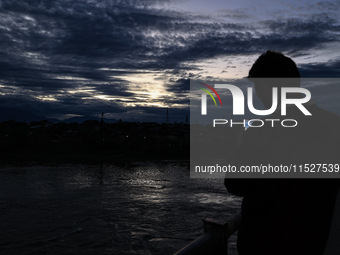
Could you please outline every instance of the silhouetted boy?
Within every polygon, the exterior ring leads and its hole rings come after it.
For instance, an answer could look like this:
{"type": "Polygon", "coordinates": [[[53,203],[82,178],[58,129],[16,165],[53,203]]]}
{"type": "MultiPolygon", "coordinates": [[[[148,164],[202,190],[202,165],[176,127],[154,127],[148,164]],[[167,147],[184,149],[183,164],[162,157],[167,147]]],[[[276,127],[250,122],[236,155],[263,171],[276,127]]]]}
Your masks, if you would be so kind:
{"type": "MultiPolygon", "coordinates": [[[[238,250],[240,255],[254,254],[262,255],[291,254],[322,255],[327,241],[336,197],[339,188],[338,179],[225,179],[225,185],[229,192],[239,196],[243,196],[242,209],[242,220],[238,235],[238,250]]],[[[312,116],[306,116],[295,106],[287,107],[287,116],[281,116],[280,107],[268,118],[277,119],[294,119],[298,121],[298,126],[291,128],[285,128],[279,124],[274,127],[267,125],[261,128],[250,128],[246,131],[240,148],[234,158],[235,164],[241,165],[258,165],[262,164],[283,165],[311,163],[339,163],[339,144],[340,118],[336,115],[320,108],[315,103],[306,103],[305,106],[312,116]]],[[[299,72],[294,62],[289,58],[280,53],[268,51],[258,58],[249,72],[249,78],[298,78],[293,80],[293,84],[265,82],[254,79],[256,93],[267,110],[272,105],[272,87],[289,86],[299,86],[299,72]]]]}

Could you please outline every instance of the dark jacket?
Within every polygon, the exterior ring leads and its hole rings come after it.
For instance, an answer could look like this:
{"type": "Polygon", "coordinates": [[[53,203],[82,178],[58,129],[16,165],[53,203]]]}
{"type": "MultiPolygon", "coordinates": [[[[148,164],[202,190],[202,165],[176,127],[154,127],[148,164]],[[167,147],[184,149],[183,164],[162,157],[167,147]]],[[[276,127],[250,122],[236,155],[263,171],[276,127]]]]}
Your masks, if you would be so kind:
{"type": "MultiPolygon", "coordinates": [[[[239,196],[243,196],[242,209],[242,221],[238,236],[238,249],[240,255],[247,254],[314,254],[322,255],[327,241],[335,202],[339,187],[339,179],[225,179],[225,185],[229,192],[239,196]]],[[[340,118],[336,115],[322,109],[313,104],[308,107],[313,116],[305,116],[297,109],[291,109],[286,118],[296,119],[299,125],[294,128],[286,128],[276,125],[276,127],[250,128],[246,131],[240,149],[233,159],[235,165],[254,165],[265,164],[280,165],[320,163],[340,163],[340,142],[339,138],[340,126],[340,118]]],[[[282,117],[274,114],[271,118],[282,119],[282,117]]]]}

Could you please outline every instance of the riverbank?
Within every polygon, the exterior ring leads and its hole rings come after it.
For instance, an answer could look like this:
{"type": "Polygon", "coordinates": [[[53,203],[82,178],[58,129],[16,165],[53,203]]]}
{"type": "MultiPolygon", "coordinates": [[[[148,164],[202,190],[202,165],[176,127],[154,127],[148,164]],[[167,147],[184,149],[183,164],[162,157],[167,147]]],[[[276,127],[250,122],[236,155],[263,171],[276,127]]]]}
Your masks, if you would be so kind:
{"type": "Polygon", "coordinates": [[[8,121],[0,123],[0,165],[17,164],[24,165],[65,163],[86,164],[95,164],[111,162],[123,162],[153,160],[180,160],[189,159],[189,125],[182,123],[165,123],[161,124],[152,122],[125,122],[109,123],[94,121],[86,121],[83,123],[57,123],[55,124],[44,121],[27,123],[23,122],[8,121]]]}

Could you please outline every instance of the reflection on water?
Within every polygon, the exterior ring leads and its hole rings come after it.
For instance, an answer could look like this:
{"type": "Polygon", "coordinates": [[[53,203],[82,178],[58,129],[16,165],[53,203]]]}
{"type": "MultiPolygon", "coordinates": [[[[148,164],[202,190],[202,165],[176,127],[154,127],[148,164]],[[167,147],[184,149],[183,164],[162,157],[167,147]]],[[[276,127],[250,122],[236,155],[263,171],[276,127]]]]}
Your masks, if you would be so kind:
{"type": "MultiPolygon", "coordinates": [[[[202,224],[201,219],[207,216],[214,217],[235,215],[239,210],[241,200],[229,194],[225,190],[222,180],[189,179],[189,169],[182,163],[150,163],[132,167],[67,165],[55,167],[42,166],[26,167],[4,167],[0,169],[0,248],[3,254],[167,254],[171,254],[202,233],[202,224]]],[[[231,243],[235,243],[235,237],[231,237],[231,243]]],[[[233,246],[231,254],[235,253],[233,246]]]]}

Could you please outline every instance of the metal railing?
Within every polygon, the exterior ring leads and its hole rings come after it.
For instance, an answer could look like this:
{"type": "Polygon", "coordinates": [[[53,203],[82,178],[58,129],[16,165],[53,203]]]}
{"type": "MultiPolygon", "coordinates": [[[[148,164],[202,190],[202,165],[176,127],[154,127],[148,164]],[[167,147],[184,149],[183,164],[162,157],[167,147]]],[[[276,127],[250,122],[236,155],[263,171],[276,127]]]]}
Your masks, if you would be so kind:
{"type": "Polygon", "coordinates": [[[238,214],[228,221],[218,220],[210,218],[206,218],[203,220],[204,226],[204,234],[197,238],[179,251],[174,254],[176,255],[207,255],[205,254],[214,255],[228,255],[228,240],[231,235],[238,230],[241,220],[241,215],[238,214]]]}

